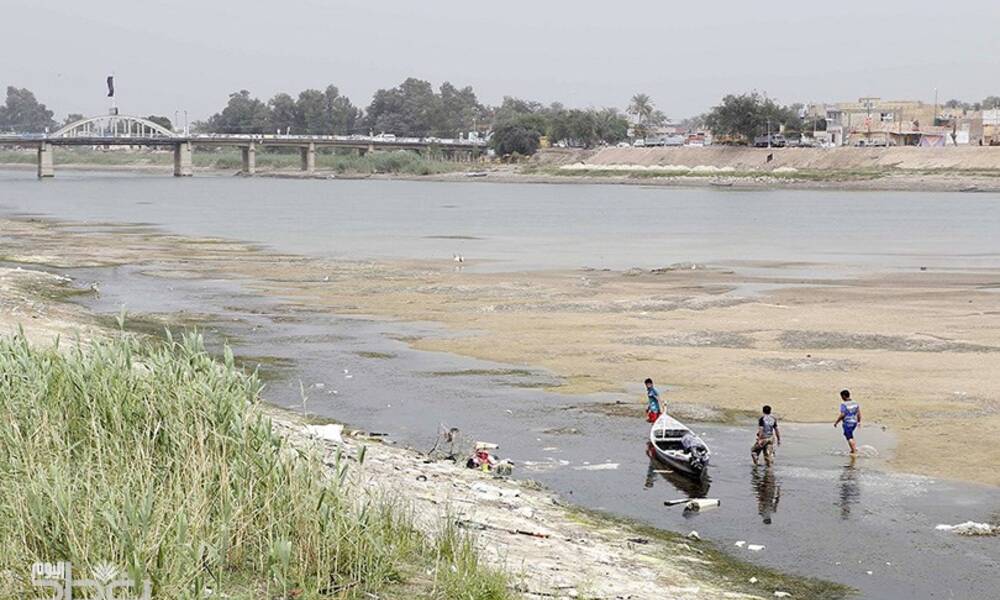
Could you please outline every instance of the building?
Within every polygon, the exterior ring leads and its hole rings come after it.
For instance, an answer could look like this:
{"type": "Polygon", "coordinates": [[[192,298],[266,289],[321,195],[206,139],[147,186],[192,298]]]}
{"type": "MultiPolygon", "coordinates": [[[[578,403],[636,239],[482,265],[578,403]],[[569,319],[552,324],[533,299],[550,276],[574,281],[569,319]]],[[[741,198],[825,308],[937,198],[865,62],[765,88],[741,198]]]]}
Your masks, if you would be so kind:
{"type": "Polygon", "coordinates": [[[912,141],[921,137],[914,132],[934,133],[927,128],[934,128],[939,111],[935,105],[913,100],[886,100],[876,97],[864,97],[855,102],[844,102],[829,104],[812,104],[807,109],[807,116],[826,119],[826,137],[831,145],[920,145],[912,141]]]}
{"type": "Polygon", "coordinates": [[[1000,145],[1000,109],[990,109],[981,111],[980,128],[981,126],[981,141],[982,145],[1000,145]]]}

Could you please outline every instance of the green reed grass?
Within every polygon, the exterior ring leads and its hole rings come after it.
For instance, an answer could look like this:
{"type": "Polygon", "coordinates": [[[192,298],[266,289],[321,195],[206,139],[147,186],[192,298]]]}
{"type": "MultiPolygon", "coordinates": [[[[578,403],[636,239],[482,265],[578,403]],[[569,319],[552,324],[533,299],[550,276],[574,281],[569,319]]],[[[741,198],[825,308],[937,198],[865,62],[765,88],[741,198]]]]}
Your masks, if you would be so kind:
{"type": "Polygon", "coordinates": [[[330,469],[315,452],[293,448],[276,432],[259,404],[261,384],[255,375],[240,372],[227,348],[221,363],[208,354],[198,334],[157,342],[124,335],[82,346],[37,348],[21,334],[0,338],[0,548],[0,571],[14,577],[0,578],[0,597],[24,597],[32,563],[66,561],[83,570],[105,562],[125,568],[135,580],[151,579],[154,598],[333,598],[398,597],[392,590],[407,589],[405,597],[482,600],[509,598],[506,576],[481,563],[473,541],[448,524],[431,537],[417,530],[408,505],[358,489],[350,474],[360,466],[338,456],[330,469]]]}

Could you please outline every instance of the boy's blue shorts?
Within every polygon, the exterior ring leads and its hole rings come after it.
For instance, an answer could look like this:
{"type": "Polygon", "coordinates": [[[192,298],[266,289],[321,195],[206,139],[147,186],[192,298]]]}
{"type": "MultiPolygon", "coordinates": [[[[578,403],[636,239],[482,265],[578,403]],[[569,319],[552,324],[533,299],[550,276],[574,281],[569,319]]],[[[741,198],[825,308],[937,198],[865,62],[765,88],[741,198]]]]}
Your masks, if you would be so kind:
{"type": "Polygon", "coordinates": [[[844,437],[848,440],[854,439],[854,431],[857,425],[851,425],[843,424],[843,431],[844,437]]]}

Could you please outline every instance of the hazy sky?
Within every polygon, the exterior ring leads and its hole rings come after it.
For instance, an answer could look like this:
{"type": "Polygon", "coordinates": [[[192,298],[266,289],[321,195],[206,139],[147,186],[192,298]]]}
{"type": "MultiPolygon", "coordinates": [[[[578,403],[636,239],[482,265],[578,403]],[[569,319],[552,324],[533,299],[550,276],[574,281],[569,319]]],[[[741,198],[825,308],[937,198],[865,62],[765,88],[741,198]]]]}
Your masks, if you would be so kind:
{"type": "Polygon", "coordinates": [[[932,100],[937,87],[942,102],[953,97],[975,101],[999,92],[1000,2],[993,0],[935,3],[908,0],[768,1],[678,1],[508,0],[497,2],[464,0],[3,0],[0,10],[0,84],[30,88],[61,117],[70,112],[97,114],[106,111],[104,77],[113,70],[123,113],[174,115],[175,110],[189,110],[191,120],[206,117],[223,106],[230,92],[244,88],[265,99],[278,92],[335,84],[357,104],[366,107],[375,89],[394,86],[408,76],[473,86],[483,103],[498,103],[505,94],[574,106],[624,106],[633,92],[646,91],[670,117],[680,118],[705,111],[727,92],[758,89],[783,102],[852,100],[864,95],[932,100]]]}

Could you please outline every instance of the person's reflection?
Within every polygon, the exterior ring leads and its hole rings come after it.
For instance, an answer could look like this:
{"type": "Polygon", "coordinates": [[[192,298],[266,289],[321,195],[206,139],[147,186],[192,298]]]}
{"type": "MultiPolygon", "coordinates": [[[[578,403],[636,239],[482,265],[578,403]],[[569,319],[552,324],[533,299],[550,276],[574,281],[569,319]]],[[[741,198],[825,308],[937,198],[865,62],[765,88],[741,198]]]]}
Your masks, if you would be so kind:
{"type": "Polygon", "coordinates": [[[762,519],[764,524],[772,524],[772,515],[777,511],[781,493],[780,484],[775,476],[773,467],[767,466],[754,466],[751,477],[752,487],[758,503],[758,512],[762,519]]]}
{"type": "Polygon", "coordinates": [[[848,464],[844,466],[840,476],[839,505],[841,512],[841,518],[847,520],[850,516],[852,506],[858,502],[860,498],[860,488],[858,480],[859,471],[856,467],[856,456],[851,456],[848,464]]]}

